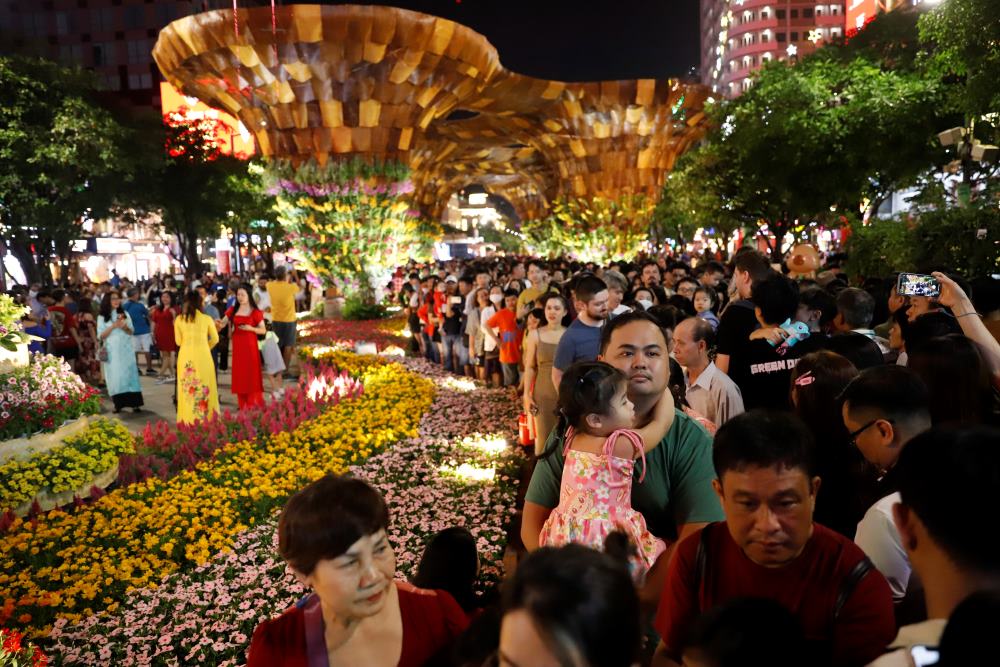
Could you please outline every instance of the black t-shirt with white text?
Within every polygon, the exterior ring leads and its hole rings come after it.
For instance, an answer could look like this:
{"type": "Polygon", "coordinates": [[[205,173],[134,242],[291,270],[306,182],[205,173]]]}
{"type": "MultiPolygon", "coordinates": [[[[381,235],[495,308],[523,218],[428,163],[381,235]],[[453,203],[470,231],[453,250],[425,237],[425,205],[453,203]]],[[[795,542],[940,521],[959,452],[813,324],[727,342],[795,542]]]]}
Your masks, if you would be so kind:
{"type": "Polygon", "coordinates": [[[742,389],[744,383],[749,379],[749,366],[748,357],[750,344],[749,335],[759,327],[753,304],[748,300],[735,301],[726,308],[721,317],[717,332],[717,353],[729,355],[729,366],[727,374],[742,389]]]}
{"type": "Polygon", "coordinates": [[[800,358],[812,352],[825,348],[826,337],[820,334],[814,334],[809,337],[782,351],[765,340],[750,341],[746,349],[745,368],[746,374],[741,382],[737,382],[742,394],[746,410],[757,408],[766,408],[786,410],[791,408],[790,397],[790,383],[791,373],[800,358]]]}

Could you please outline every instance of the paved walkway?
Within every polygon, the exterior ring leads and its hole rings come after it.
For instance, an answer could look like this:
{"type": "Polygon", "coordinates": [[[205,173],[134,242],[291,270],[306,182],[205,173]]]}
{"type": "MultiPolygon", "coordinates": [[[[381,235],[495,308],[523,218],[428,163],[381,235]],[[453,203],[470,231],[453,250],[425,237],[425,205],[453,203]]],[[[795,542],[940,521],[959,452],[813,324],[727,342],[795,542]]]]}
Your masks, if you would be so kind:
{"type": "MultiPolygon", "coordinates": [[[[140,374],[144,404],[142,411],[136,414],[129,408],[114,416],[122,421],[133,432],[141,431],[147,423],[164,420],[172,424],[176,422],[176,408],[173,402],[174,383],[157,384],[158,378],[144,375],[144,365],[140,367],[143,372],[140,374]]],[[[217,374],[218,390],[221,410],[228,408],[235,412],[238,408],[237,397],[231,392],[231,365],[229,371],[222,371],[217,374]]],[[[107,395],[102,395],[102,414],[113,415],[113,403],[107,395]]],[[[265,398],[270,397],[270,381],[264,379],[265,398]]],[[[290,386],[295,381],[286,379],[283,386],[290,386]]],[[[296,364],[293,360],[292,372],[297,372],[296,364]]]]}

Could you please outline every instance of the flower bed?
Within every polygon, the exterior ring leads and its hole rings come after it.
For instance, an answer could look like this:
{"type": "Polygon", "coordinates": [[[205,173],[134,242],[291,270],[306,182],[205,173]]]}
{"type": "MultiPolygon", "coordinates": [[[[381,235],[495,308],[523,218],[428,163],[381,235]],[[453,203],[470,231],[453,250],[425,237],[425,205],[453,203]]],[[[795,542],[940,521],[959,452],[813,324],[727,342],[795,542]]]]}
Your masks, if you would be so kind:
{"type": "Polygon", "coordinates": [[[134,439],[124,424],[116,420],[98,419],[91,423],[80,433],[65,440],[62,447],[24,460],[12,460],[0,465],[0,511],[10,510],[28,503],[44,492],[53,495],[82,489],[97,476],[117,467],[120,455],[134,452],[134,439]]]}
{"type": "Polygon", "coordinates": [[[353,321],[332,319],[304,320],[298,323],[299,340],[304,343],[314,343],[352,349],[356,341],[368,341],[374,343],[380,352],[393,345],[405,349],[408,343],[403,333],[406,325],[405,318],[401,316],[383,320],[357,320],[353,321]]]}
{"type": "MultiPolygon", "coordinates": [[[[411,576],[426,541],[433,533],[448,526],[465,525],[477,537],[481,560],[481,585],[488,586],[500,580],[507,526],[516,502],[517,480],[514,470],[521,464],[521,453],[506,446],[503,438],[512,438],[517,408],[502,389],[476,392],[444,386],[445,375],[421,360],[407,360],[405,365],[430,377],[439,386],[429,410],[424,413],[416,437],[408,438],[351,467],[351,472],[372,482],[386,498],[392,515],[390,535],[396,554],[398,577],[411,576]],[[460,470],[478,472],[479,480],[460,474],[460,470]]],[[[166,577],[157,587],[132,590],[115,613],[106,613],[74,623],[58,620],[51,636],[54,653],[67,664],[192,664],[234,665],[244,663],[251,634],[258,621],[277,615],[303,595],[304,590],[287,571],[276,550],[276,522],[273,518],[237,536],[231,548],[191,571],[166,577]]]]}
{"type": "Polygon", "coordinates": [[[97,390],[85,384],[63,359],[47,355],[32,354],[28,366],[17,368],[11,372],[0,376],[0,441],[28,436],[38,431],[49,431],[57,428],[67,421],[86,415],[97,414],[100,410],[100,395],[97,390]]]}
{"type": "MultiPolygon", "coordinates": [[[[229,409],[193,424],[160,421],[147,424],[141,435],[135,455],[122,457],[120,477],[121,484],[130,484],[153,477],[167,479],[184,470],[191,470],[200,462],[208,459],[227,444],[293,430],[304,421],[314,418],[343,398],[355,398],[362,391],[362,384],[351,379],[346,368],[341,371],[331,366],[317,367],[304,364],[298,386],[287,388],[282,398],[232,413],[229,409]]],[[[343,364],[357,375],[372,365],[346,359],[343,364]]]]}
{"type": "Polygon", "coordinates": [[[367,392],[299,425],[294,431],[277,433],[225,446],[211,459],[166,481],[154,478],[113,492],[72,513],[54,511],[33,521],[15,520],[0,542],[0,586],[5,598],[0,614],[0,624],[12,619],[22,626],[44,633],[58,616],[75,622],[99,609],[116,610],[128,589],[147,586],[168,574],[204,563],[213,554],[232,545],[234,537],[269,516],[295,491],[326,472],[341,472],[393,442],[414,435],[421,416],[433,398],[433,385],[397,365],[374,365],[361,376],[367,392]]]}

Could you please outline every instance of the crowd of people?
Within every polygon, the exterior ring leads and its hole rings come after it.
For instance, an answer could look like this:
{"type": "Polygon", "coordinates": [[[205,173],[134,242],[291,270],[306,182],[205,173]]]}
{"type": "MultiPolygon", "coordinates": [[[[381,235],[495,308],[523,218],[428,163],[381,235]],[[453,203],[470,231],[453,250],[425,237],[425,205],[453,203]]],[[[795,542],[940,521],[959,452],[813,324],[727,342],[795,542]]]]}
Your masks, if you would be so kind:
{"type": "Polygon", "coordinates": [[[98,284],[77,284],[48,289],[36,284],[11,290],[12,297],[30,310],[22,319],[22,329],[36,337],[29,346],[32,352],[44,352],[63,358],[83,380],[106,391],[116,413],[129,408],[139,413],[144,404],[140,374],[156,378],[156,384],[173,384],[178,422],[191,423],[219,411],[218,373],[231,374],[231,388],[240,409],[265,403],[265,378],[273,398],[283,397],[282,378],[287,375],[296,343],[297,312],[308,308],[310,297],[305,278],[284,266],[277,266],[272,274],[221,276],[208,273],[189,281],[159,275],[134,283],[113,273],[111,280],[98,284]]]}
{"type": "MultiPolygon", "coordinates": [[[[495,257],[400,268],[390,286],[407,319],[413,352],[453,373],[509,390],[523,410],[532,467],[518,522],[524,555],[496,598],[477,594],[477,541],[466,528],[452,527],[433,537],[411,582],[396,581],[393,547],[386,536],[393,508],[365,481],[329,474],[290,498],[278,521],[278,551],[309,593],[290,610],[257,626],[248,655],[249,665],[430,665],[727,667],[735,665],[903,666],[988,664],[988,630],[1000,621],[1000,539],[990,526],[1000,474],[1000,281],[990,276],[970,281],[933,271],[934,294],[903,295],[894,275],[852,286],[833,261],[814,277],[794,277],[756,250],[744,248],[727,262],[655,258],[602,264],[495,257]]],[[[41,331],[49,351],[74,361],[81,375],[101,372],[117,409],[142,406],[138,368],[178,381],[178,411],[186,420],[217,404],[213,365],[225,369],[232,347],[233,387],[242,407],[262,401],[262,375],[287,365],[295,340],[296,278],[279,271],[267,285],[202,283],[101,286],[94,292],[30,290],[28,330],[41,331]],[[260,336],[272,337],[273,351],[258,353],[260,336]]]]}
{"type": "Polygon", "coordinates": [[[279,552],[310,593],[293,609],[258,626],[249,653],[249,665],[570,665],[727,667],[731,665],[959,665],[992,652],[985,629],[1000,620],[1000,538],[988,527],[1000,474],[1000,362],[998,281],[990,277],[968,283],[935,271],[939,295],[899,295],[894,276],[852,287],[833,265],[814,278],[794,279],[754,249],[738,251],[729,263],[652,260],[603,266],[565,261],[490,259],[401,268],[394,284],[412,336],[412,351],[452,372],[510,389],[531,423],[532,470],[520,518],[520,537],[526,552],[495,601],[472,594],[477,568],[475,538],[455,527],[432,540],[411,583],[396,581],[393,549],[386,536],[392,508],[364,481],[330,475],[294,495],[279,521],[279,552]]]}

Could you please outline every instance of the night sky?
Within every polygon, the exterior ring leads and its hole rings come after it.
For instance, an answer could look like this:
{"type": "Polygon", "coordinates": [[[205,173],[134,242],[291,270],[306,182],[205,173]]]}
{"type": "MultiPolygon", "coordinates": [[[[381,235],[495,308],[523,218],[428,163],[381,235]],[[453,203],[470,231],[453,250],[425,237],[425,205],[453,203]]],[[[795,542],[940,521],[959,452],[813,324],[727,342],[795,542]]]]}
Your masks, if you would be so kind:
{"type": "Polygon", "coordinates": [[[687,75],[698,65],[698,0],[617,0],[612,2],[555,0],[397,0],[355,3],[397,6],[440,16],[465,24],[484,35],[498,50],[502,63],[509,69],[527,75],[558,80],[575,81],[679,77],[687,75]]]}

